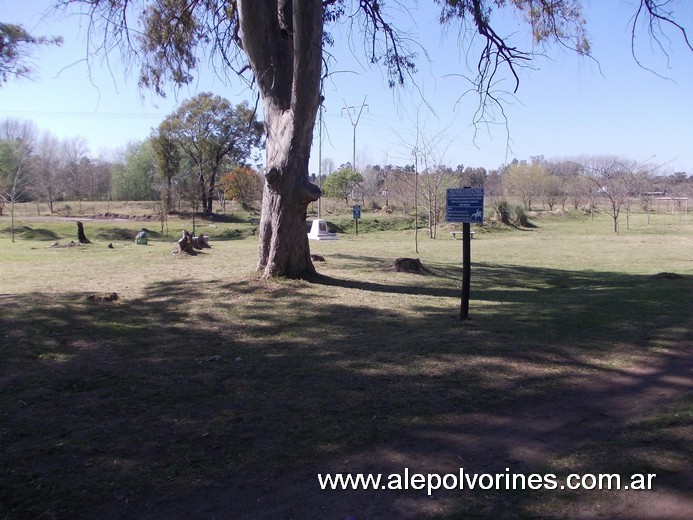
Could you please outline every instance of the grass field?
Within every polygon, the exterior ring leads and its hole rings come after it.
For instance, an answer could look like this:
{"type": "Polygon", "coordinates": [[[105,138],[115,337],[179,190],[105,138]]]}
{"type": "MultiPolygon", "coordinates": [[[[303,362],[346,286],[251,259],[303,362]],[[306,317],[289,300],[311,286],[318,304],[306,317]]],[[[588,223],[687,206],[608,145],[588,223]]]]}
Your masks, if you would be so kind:
{"type": "Polygon", "coordinates": [[[691,509],[693,414],[691,367],[693,292],[693,220],[686,216],[635,214],[616,236],[607,216],[544,215],[532,230],[478,230],[472,245],[472,297],[469,322],[459,322],[461,245],[443,229],[435,241],[419,230],[419,253],[415,253],[413,230],[340,235],[339,241],[311,243],[312,252],[325,256],[318,281],[260,280],[254,270],[257,247],[253,217],[241,214],[196,225],[211,238],[212,249],[193,257],[171,255],[181,229],[192,229],[186,216],[169,219],[169,236],[160,233],[157,221],[82,219],[91,245],[60,248],[46,247],[76,239],[76,224],[69,219],[39,218],[28,211],[18,213],[16,240],[10,242],[6,216],[0,225],[0,518],[563,518],[567,517],[678,518],[691,509]],[[430,496],[419,490],[322,491],[317,473],[457,473],[462,466],[469,473],[555,474],[562,484],[570,473],[657,474],[652,490],[438,490],[430,496]],[[420,257],[429,274],[413,276],[388,269],[401,256],[420,257]],[[147,246],[135,246],[133,236],[142,226],[154,231],[147,246]]]}

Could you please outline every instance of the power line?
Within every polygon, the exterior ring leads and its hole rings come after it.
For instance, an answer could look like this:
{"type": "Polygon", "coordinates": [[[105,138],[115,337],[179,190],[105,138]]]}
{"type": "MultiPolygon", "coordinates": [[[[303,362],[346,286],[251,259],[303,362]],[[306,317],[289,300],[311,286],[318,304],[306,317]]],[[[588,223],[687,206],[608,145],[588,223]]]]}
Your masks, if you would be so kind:
{"type": "Polygon", "coordinates": [[[19,117],[29,118],[33,117],[40,118],[87,119],[154,119],[158,120],[162,119],[167,115],[159,113],[130,113],[108,112],[69,112],[47,111],[4,111],[0,110],[0,116],[19,117]]]}

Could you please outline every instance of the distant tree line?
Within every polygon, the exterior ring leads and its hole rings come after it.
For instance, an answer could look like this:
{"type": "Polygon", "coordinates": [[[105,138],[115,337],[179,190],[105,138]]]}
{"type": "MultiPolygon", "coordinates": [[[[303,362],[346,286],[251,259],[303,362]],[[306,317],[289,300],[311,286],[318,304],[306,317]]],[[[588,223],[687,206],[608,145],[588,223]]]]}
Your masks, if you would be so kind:
{"type": "MultiPolygon", "coordinates": [[[[17,202],[44,202],[53,213],[56,200],[161,200],[165,213],[184,209],[212,213],[212,200],[234,199],[243,204],[254,204],[262,198],[263,179],[251,166],[263,145],[263,127],[247,103],[232,106],[226,99],[203,92],[184,103],[158,126],[146,140],[129,144],[121,150],[104,157],[92,157],[83,138],[59,139],[48,132],[40,132],[31,122],[8,119],[0,122],[0,207],[17,202]]],[[[655,196],[684,196],[693,192],[693,179],[683,172],[661,173],[659,167],[611,157],[590,157],[568,160],[549,160],[537,155],[528,161],[514,161],[496,169],[459,165],[452,167],[443,164],[373,165],[357,168],[348,163],[336,167],[331,159],[324,159],[321,171],[330,172],[319,179],[313,174],[313,182],[321,184],[324,195],[348,205],[357,202],[370,209],[409,214],[416,209],[428,227],[430,236],[435,236],[436,226],[445,220],[445,189],[467,186],[484,187],[487,200],[511,199],[519,202],[523,210],[585,209],[591,211],[600,206],[613,217],[616,232],[621,210],[630,211],[632,202],[637,201],[646,209],[652,209],[655,196]]]]}
{"type": "Polygon", "coordinates": [[[247,167],[247,163],[255,158],[262,146],[263,126],[246,102],[234,106],[221,97],[204,92],[185,102],[164,120],[147,140],[129,143],[121,150],[96,159],[90,153],[85,139],[77,137],[62,140],[47,132],[40,132],[32,122],[9,119],[0,122],[0,213],[4,204],[33,201],[46,203],[50,213],[55,211],[54,202],[66,200],[162,200],[166,212],[191,208],[207,213],[212,212],[212,200],[218,196],[220,188],[219,180],[223,174],[239,167],[247,167]]]}
{"type": "Polygon", "coordinates": [[[487,200],[493,205],[495,200],[508,199],[518,201],[523,211],[565,209],[594,211],[598,206],[609,213],[614,220],[614,231],[618,231],[618,218],[622,210],[630,211],[633,201],[639,201],[645,209],[651,209],[654,197],[666,195],[683,196],[693,192],[693,178],[689,178],[684,171],[668,174],[658,173],[659,167],[611,157],[590,157],[568,160],[547,160],[540,155],[527,161],[515,160],[494,170],[460,165],[454,168],[444,165],[428,166],[418,171],[415,165],[396,166],[390,165],[368,165],[358,173],[349,162],[335,169],[330,159],[324,161],[327,171],[333,170],[320,180],[325,195],[346,203],[359,203],[376,210],[412,212],[416,203],[429,229],[429,235],[434,238],[437,224],[445,221],[445,193],[448,188],[468,187],[484,187],[487,200]]]}

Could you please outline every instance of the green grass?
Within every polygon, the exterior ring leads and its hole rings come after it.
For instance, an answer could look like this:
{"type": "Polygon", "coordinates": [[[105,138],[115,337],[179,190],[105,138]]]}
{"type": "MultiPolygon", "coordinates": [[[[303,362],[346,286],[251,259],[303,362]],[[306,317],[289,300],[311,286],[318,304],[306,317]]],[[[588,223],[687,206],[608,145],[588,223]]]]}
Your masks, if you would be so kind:
{"type": "MultiPolygon", "coordinates": [[[[271,482],[280,503],[284,484],[309,505],[321,494],[315,481],[300,487],[300,471],[401,470],[406,465],[421,464],[421,471],[502,471],[508,466],[524,472],[656,471],[666,489],[679,493],[690,454],[691,403],[676,393],[665,408],[611,410],[620,395],[626,403],[649,386],[669,381],[671,389],[691,384],[672,372],[690,360],[693,264],[688,253],[693,247],[691,220],[632,218],[631,229],[614,236],[607,219],[542,216],[532,231],[479,234],[473,241],[472,299],[469,322],[458,322],[461,242],[444,237],[431,241],[419,230],[419,254],[414,251],[414,231],[374,231],[360,235],[343,235],[338,242],[311,242],[312,252],[325,256],[318,281],[260,280],[254,270],[257,239],[251,236],[252,222],[202,222],[200,229],[212,235],[212,248],[195,257],[171,256],[176,237],[154,236],[147,246],[137,246],[126,234],[142,227],[142,222],[84,221],[92,245],[55,249],[44,236],[75,239],[74,222],[21,220],[22,232],[12,244],[0,219],[0,488],[0,517],[17,518],[162,515],[167,506],[225,490],[251,512],[263,503],[253,496],[253,482],[271,482]],[[406,275],[389,269],[395,257],[420,257],[430,274],[406,275]],[[592,413],[561,430],[560,415],[569,417],[578,394],[592,413]],[[88,300],[90,293],[119,293],[115,302],[88,300]],[[609,420],[607,433],[591,426],[597,420],[609,420]],[[678,273],[678,278],[656,277],[661,272],[678,273]]],[[[424,513],[432,500],[421,494],[408,496],[412,510],[423,516],[487,518],[565,517],[587,507],[608,508],[614,495],[551,492],[453,494],[436,513],[424,513]]],[[[381,511],[396,517],[396,495],[387,504],[381,511]]]]}

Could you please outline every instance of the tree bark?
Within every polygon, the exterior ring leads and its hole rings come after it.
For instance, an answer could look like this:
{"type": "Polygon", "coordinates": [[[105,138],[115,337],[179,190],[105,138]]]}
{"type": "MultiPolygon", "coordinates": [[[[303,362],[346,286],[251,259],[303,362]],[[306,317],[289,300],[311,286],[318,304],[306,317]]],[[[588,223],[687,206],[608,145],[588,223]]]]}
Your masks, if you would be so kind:
{"type": "Polygon", "coordinates": [[[294,278],[311,278],[316,274],[311,260],[306,228],[306,212],[309,204],[319,199],[322,191],[309,181],[308,168],[314,125],[320,102],[320,77],[322,62],[322,0],[317,0],[238,0],[242,45],[256,78],[262,101],[266,134],[266,159],[265,182],[259,234],[259,255],[257,268],[263,272],[263,277],[284,276],[294,278]]]}

